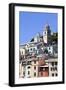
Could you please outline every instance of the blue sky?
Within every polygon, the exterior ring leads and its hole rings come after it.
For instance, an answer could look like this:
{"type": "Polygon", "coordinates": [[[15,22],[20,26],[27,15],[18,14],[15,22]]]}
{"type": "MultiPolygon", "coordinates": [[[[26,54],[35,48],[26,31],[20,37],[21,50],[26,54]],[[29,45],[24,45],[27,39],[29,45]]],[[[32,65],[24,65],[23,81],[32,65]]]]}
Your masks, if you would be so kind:
{"type": "Polygon", "coordinates": [[[44,13],[40,12],[42,13],[38,12],[19,12],[19,44],[24,44],[30,41],[32,37],[33,38],[38,32],[42,33],[46,24],[49,24],[52,32],[57,32],[58,30],[57,31],[58,26],[56,25],[58,25],[58,21],[56,20],[58,20],[58,16],[57,13],[44,13]]]}

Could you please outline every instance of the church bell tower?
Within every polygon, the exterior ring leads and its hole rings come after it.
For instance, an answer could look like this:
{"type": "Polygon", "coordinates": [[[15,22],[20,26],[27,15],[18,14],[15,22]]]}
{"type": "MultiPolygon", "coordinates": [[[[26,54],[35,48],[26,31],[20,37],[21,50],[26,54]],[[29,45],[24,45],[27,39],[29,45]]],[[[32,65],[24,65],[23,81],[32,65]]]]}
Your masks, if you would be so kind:
{"type": "Polygon", "coordinates": [[[46,25],[43,31],[43,39],[44,43],[50,43],[51,42],[51,38],[49,37],[51,37],[51,33],[50,26],[48,25],[46,25]]]}

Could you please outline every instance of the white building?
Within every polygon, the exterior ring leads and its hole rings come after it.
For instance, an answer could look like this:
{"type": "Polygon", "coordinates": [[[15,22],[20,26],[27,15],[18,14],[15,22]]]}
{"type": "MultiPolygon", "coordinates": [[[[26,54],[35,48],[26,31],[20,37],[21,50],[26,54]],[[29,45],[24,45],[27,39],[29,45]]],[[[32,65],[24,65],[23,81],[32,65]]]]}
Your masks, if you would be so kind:
{"type": "Polygon", "coordinates": [[[47,60],[45,60],[46,64],[50,65],[49,66],[49,76],[54,77],[54,76],[58,76],[58,58],[51,58],[47,60]]]}
{"type": "Polygon", "coordinates": [[[38,53],[37,46],[31,46],[32,47],[29,47],[28,51],[30,54],[34,54],[32,53],[37,54],[38,53]]]}
{"type": "Polygon", "coordinates": [[[49,52],[50,54],[56,56],[54,55],[58,55],[58,49],[57,44],[53,45],[49,45],[47,48],[48,50],[48,54],[49,52]]]}
{"type": "Polygon", "coordinates": [[[45,45],[44,48],[44,53],[47,49],[47,53],[51,56],[58,57],[58,45],[56,44],[52,45],[52,44],[48,45],[45,45]]]}
{"type": "Polygon", "coordinates": [[[32,59],[27,59],[21,62],[19,68],[20,69],[19,72],[20,70],[19,75],[20,77],[25,78],[38,77],[38,59],[36,58],[30,58],[32,59]]]}
{"type": "Polygon", "coordinates": [[[26,45],[27,46],[26,49],[29,53],[30,55],[34,54],[38,54],[38,43],[34,42],[31,42],[26,45]]]}

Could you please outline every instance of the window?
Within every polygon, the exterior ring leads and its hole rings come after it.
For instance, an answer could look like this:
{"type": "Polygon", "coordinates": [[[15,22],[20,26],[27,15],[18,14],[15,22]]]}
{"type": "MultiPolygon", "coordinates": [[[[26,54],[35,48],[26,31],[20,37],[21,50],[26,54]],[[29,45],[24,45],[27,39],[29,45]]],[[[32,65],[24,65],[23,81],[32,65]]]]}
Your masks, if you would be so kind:
{"type": "Polygon", "coordinates": [[[54,68],[51,68],[51,72],[53,69],[54,68]]]}
{"type": "Polygon", "coordinates": [[[30,58],[31,58],[31,57],[30,56],[30,58]]]}
{"type": "Polygon", "coordinates": [[[31,65],[31,61],[29,61],[28,60],[27,65],[31,65]]]}
{"type": "Polygon", "coordinates": [[[54,66],[54,62],[52,62],[52,66],[54,66]]]}
{"type": "Polygon", "coordinates": [[[53,71],[55,71],[55,68],[53,68],[53,71]]]}
{"type": "Polygon", "coordinates": [[[22,61],[22,65],[26,65],[26,64],[25,60],[23,63],[22,61]]]}
{"type": "Polygon", "coordinates": [[[43,67],[39,67],[39,71],[43,71],[43,67]]]}
{"type": "Polygon", "coordinates": [[[57,71],[57,67],[55,67],[56,72],[57,71]]]}
{"type": "Polygon", "coordinates": [[[51,54],[51,51],[49,51],[49,54],[51,54]]]}
{"type": "Polygon", "coordinates": [[[22,53],[23,55],[23,50],[22,53]]]}
{"type": "Polygon", "coordinates": [[[35,48],[33,48],[33,51],[35,51],[35,48]]]}
{"type": "Polygon", "coordinates": [[[45,71],[48,71],[50,69],[47,67],[46,66],[45,71]]]}
{"type": "Polygon", "coordinates": [[[45,33],[46,35],[46,32],[45,33]]]}
{"type": "Polygon", "coordinates": [[[25,72],[23,72],[24,77],[25,76],[25,72]]]}
{"type": "Polygon", "coordinates": [[[45,68],[43,68],[43,71],[45,71],[45,68]]]}
{"type": "Polygon", "coordinates": [[[50,46],[49,49],[50,51],[50,46]]]}
{"type": "Polygon", "coordinates": [[[30,50],[32,51],[32,47],[30,50]]]}
{"type": "Polygon", "coordinates": [[[54,76],[54,73],[52,73],[52,76],[54,76]]]}
{"type": "Polygon", "coordinates": [[[55,68],[51,68],[51,71],[55,71],[55,68]]]}
{"type": "Polygon", "coordinates": [[[30,67],[31,66],[28,66],[28,70],[30,67]]]}
{"type": "Polygon", "coordinates": [[[57,72],[55,75],[56,76],[58,76],[57,72]]]}
{"type": "Polygon", "coordinates": [[[36,72],[34,72],[34,76],[36,76],[36,72]]]}
{"type": "Polygon", "coordinates": [[[41,76],[43,76],[43,72],[41,72],[41,76]]]}
{"type": "Polygon", "coordinates": [[[57,65],[57,62],[55,62],[55,65],[57,65]]]}
{"type": "Polygon", "coordinates": [[[35,71],[36,70],[36,66],[34,66],[35,71]]]}
{"type": "Polygon", "coordinates": [[[36,64],[36,61],[34,61],[34,64],[36,64]]]}
{"type": "Polygon", "coordinates": [[[30,71],[28,71],[28,76],[30,73],[30,71]]]}

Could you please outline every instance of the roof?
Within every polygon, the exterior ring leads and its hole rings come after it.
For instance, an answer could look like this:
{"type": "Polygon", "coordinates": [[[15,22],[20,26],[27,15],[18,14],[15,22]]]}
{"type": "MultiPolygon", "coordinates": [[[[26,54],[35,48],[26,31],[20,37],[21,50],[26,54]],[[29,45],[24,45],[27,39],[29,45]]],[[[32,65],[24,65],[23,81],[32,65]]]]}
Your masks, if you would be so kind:
{"type": "Polygon", "coordinates": [[[30,58],[22,60],[22,62],[25,61],[34,61],[39,59],[36,58],[30,58]]]}
{"type": "Polygon", "coordinates": [[[37,55],[37,57],[44,57],[44,58],[49,54],[41,54],[37,55]]]}
{"type": "Polygon", "coordinates": [[[44,61],[46,62],[58,62],[58,58],[50,58],[46,60],[44,61]]]}
{"type": "Polygon", "coordinates": [[[39,67],[49,67],[49,65],[47,64],[45,65],[39,67]]]}

